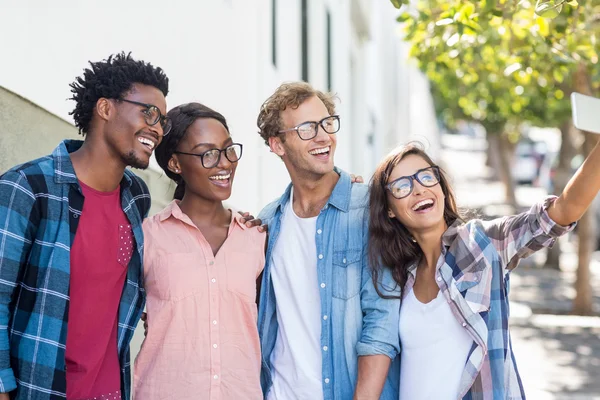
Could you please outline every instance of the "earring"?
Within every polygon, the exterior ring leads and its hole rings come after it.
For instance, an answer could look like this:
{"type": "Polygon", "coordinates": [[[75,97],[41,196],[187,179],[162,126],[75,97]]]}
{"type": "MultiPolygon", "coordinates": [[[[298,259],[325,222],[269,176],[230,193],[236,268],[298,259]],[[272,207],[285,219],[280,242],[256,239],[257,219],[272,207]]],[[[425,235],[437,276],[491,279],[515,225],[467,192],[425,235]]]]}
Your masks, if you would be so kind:
{"type": "Polygon", "coordinates": [[[395,217],[391,210],[388,210],[388,214],[389,218],[395,218],[395,217]]]}
{"type": "Polygon", "coordinates": [[[175,170],[176,173],[180,173],[180,170],[178,169],[175,170]]]}

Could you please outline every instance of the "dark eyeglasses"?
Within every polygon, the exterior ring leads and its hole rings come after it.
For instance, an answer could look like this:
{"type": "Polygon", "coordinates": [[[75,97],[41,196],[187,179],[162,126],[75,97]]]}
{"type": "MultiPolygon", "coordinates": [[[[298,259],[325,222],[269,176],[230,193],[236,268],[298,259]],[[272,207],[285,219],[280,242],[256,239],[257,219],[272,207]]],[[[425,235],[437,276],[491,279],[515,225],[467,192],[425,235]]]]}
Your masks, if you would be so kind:
{"type": "Polygon", "coordinates": [[[406,197],[412,193],[414,186],[414,180],[418,181],[423,187],[431,187],[439,184],[440,178],[439,166],[432,166],[418,170],[415,174],[401,177],[385,185],[385,186],[396,199],[401,199],[406,197]]]}
{"type": "Polygon", "coordinates": [[[145,122],[150,126],[156,125],[159,121],[163,131],[163,136],[165,136],[170,132],[172,125],[171,121],[168,117],[161,114],[160,110],[155,105],[149,104],[133,101],[126,99],[120,99],[118,100],[137,105],[146,108],[142,111],[145,116],[145,122]]]}
{"type": "Polygon", "coordinates": [[[242,155],[243,145],[238,143],[233,144],[222,149],[212,149],[199,154],[184,152],[176,151],[173,153],[179,154],[190,155],[200,157],[203,167],[207,169],[213,168],[219,164],[222,152],[224,153],[226,158],[232,163],[238,162],[242,155]]]}
{"type": "Polygon", "coordinates": [[[326,117],[319,121],[308,121],[300,124],[293,128],[278,131],[278,133],[283,133],[291,131],[296,131],[301,140],[309,140],[317,136],[318,128],[320,125],[324,131],[329,134],[333,134],[338,132],[340,128],[340,117],[337,115],[331,115],[333,116],[326,117]]]}

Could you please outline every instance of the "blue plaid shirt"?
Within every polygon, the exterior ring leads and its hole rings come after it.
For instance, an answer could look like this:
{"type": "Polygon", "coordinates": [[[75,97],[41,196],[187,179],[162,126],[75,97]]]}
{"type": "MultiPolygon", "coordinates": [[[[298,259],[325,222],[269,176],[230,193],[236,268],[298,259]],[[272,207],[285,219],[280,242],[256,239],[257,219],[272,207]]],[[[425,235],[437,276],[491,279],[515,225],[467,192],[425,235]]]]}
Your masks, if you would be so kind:
{"type": "MultiPolygon", "coordinates": [[[[82,146],[82,141],[64,141],[48,156],[17,166],[0,176],[0,393],[13,391],[10,398],[43,400],[66,398],[65,350],[67,337],[70,277],[70,250],[77,228],[84,200],[69,154],[82,146]]],[[[126,170],[121,185],[121,201],[123,209],[132,226],[137,250],[130,261],[118,311],[118,348],[121,371],[121,388],[123,400],[130,398],[130,357],[129,344],[145,303],[145,293],[142,287],[142,273],[143,237],[141,224],[150,207],[150,197],[147,187],[141,179],[126,170]]]]}
{"type": "MultiPolygon", "coordinates": [[[[543,248],[552,246],[558,237],[574,229],[575,223],[565,227],[556,224],[547,213],[547,209],[557,197],[550,196],[545,201],[533,205],[530,210],[517,215],[495,219],[490,221],[472,220],[465,224],[457,221],[447,229],[442,238],[442,253],[437,265],[436,280],[454,315],[474,340],[463,370],[457,398],[465,400],[522,400],[526,398],[513,353],[509,328],[509,272],[517,266],[520,260],[543,248]]],[[[410,265],[403,297],[409,293],[415,282],[417,263],[410,265]]]]}

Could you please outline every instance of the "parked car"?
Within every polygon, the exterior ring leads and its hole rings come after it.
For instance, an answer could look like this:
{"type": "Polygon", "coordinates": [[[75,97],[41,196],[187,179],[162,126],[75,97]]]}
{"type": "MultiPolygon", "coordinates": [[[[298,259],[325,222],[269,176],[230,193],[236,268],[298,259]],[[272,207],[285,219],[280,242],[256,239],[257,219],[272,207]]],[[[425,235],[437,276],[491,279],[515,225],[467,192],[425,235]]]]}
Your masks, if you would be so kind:
{"type": "Polygon", "coordinates": [[[536,181],[539,175],[541,167],[547,154],[547,143],[524,138],[517,144],[515,152],[515,163],[512,169],[514,178],[517,184],[533,185],[536,181]]]}

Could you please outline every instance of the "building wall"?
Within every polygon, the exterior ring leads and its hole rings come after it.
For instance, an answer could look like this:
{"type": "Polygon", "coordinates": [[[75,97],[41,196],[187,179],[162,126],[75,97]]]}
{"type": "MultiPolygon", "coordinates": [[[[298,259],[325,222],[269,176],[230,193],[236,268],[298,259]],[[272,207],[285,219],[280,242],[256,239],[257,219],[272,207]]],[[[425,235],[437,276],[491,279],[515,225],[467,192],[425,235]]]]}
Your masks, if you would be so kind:
{"type": "MultiPolygon", "coordinates": [[[[16,165],[50,154],[61,140],[68,139],[82,139],[74,125],[62,119],[24,98],[0,86],[0,174],[16,165]]],[[[135,170],[135,173],[142,177],[148,185],[153,201],[153,207],[150,212],[153,213],[159,211],[172,197],[172,189],[169,185],[169,180],[164,178],[161,173],[154,170],[135,170]]]]}
{"type": "MultiPolygon", "coordinates": [[[[0,85],[30,99],[53,114],[70,121],[69,83],[79,76],[89,60],[98,60],[121,50],[132,51],[134,56],[160,66],[169,74],[171,91],[167,99],[169,107],[192,101],[199,101],[223,113],[228,120],[234,140],[244,143],[244,155],[239,165],[230,203],[238,208],[255,212],[282,192],[289,178],[282,162],[271,153],[257,134],[256,119],[260,105],[281,82],[302,79],[301,30],[301,0],[200,0],[195,2],[167,3],[156,0],[106,0],[102,3],[67,0],[49,3],[42,0],[30,0],[1,6],[0,36],[13,38],[0,44],[4,56],[0,68],[0,85]],[[275,8],[276,63],[272,63],[273,4],[275,8]]],[[[393,146],[419,134],[428,135],[435,143],[437,132],[421,126],[428,118],[432,127],[436,122],[427,112],[428,89],[422,75],[409,65],[397,34],[396,11],[388,1],[346,0],[307,0],[308,46],[308,79],[317,88],[327,90],[327,13],[331,23],[331,88],[339,97],[338,111],[342,119],[342,128],[338,136],[336,164],[346,170],[369,177],[379,159],[393,146]]],[[[32,152],[23,155],[26,159],[35,156],[32,152]]],[[[154,162],[153,172],[161,172],[154,162]]]]}

